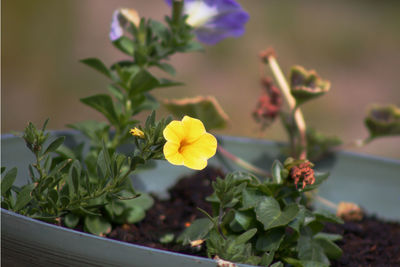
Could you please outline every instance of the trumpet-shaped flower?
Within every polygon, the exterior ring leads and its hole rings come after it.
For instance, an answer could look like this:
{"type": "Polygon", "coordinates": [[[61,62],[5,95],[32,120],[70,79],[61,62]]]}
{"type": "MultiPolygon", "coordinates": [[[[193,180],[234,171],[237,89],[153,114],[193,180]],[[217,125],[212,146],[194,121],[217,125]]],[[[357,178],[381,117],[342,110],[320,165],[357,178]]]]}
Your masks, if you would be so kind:
{"type": "Polygon", "coordinates": [[[207,160],[216,154],[217,145],[217,141],[214,136],[206,132],[204,125],[200,120],[186,116],[180,121],[174,120],[167,125],[163,132],[164,137],[167,141],[164,146],[163,151],[166,160],[175,165],[183,165],[191,169],[200,170],[207,166],[207,160]]]}
{"type": "MultiPolygon", "coordinates": [[[[244,11],[240,5],[233,0],[184,0],[184,14],[188,16],[186,22],[195,29],[194,31],[198,39],[203,43],[212,45],[228,37],[239,37],[245,32],[244,24],[248,21],[249,17],[248,13],[244,11]]],[[[173,0],[166,0],[167,4],[171,5],[173,0]]]]}
{"type": "Polygon", "coordinates": [[[135,9],[122,8],[115,10],[112,17],[111,28],[109,36],[112,42],[118,39],[123,36],[123,31],[126,26],[130,23],[132,23],[137,26],[138,26],[140,22],[140,18],[138,13],[135,9]]]}

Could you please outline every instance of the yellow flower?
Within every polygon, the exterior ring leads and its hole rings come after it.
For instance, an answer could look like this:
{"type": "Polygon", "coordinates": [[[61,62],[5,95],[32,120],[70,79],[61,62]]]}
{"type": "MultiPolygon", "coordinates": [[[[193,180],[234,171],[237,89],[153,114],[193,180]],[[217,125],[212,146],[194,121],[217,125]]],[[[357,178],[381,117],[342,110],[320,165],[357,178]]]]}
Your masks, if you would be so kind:
{"type": "Polygon", "coordinates": [[[139,129],[136,127],[130,130],[130,134],[132,134],[132,135],[140,138],[144,138],[144,132],[139,129]]]}
{"type": "Polygon", "coordinates": [[[200,120],[185,116],[182,121],[171,121],[166,127],[163,132],[164,137],[167,141],[163,149],[164,156],[171,164],[178,165],[183,165],[192,169],[201,170],[207,166],[207,160],[216,154],[217,145],[217,141],[214,136],[206,132],[204,125],[200,120]]]}

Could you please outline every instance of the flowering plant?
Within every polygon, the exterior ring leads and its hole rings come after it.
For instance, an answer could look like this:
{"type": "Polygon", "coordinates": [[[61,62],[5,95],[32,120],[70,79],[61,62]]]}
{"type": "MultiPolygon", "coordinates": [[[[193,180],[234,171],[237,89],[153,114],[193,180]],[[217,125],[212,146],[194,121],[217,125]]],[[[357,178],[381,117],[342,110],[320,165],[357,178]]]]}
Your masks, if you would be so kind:
{"type": "MultiPolygon", "coordinates": [[[[46,131],[47,120],[41,130],[29,123],[22,136],[29,150],[34,154],[36,161],[29,166],[30,183],[22,187],[13,186],[18,171],[14,168],[7,171],[2,167],[2,207],[34,218],[75,228],[80,223],[84,230],[99,235],[106,235],[114,224],[135,223],[145,218],[145,212],[153,203],[152,196],[143,192],[137,192],[130,183],[130,176],[141,168],[150,168],[153,160],[166,160],[173,165],[182,165],[198,171],[206,167],[210,158],[219,153],[248,169],[249,173],[233,172],[213,182],[213,194],[206,199],[214,205],[212,214],[205,213],[206,218],[195,220],[175,241],[194,247],[206,244],[207,256],[219,259],[266,266],[281,266],[285,263],[297,266],[328,266],[330,259],[340,258],[341,250],[334,242],[341,237],[320,232],[324,222],[342,223],[341,219],[329,213],[310,209],[307,193],[316,189],[329,175],[315,171],[309,159],[318,159],[341,143],[339,139],[326,136],[307,127],[300,108],[306,103],[328,92],[331,83],[319,77],[317,73],[298,66],[292,68],[287,82],[271,49],[260,53],[260,62],[269,66],[278,85],[262,73],[262,82],[265,89],[252,116],[265,128],[280,117],[289,135],[288,158],[283,162],[275,161],[269,173],[225,151],[208,131],[225,125],[226,115],[213,97],[167,101],[163,101],[166,106],[179,120],[168,117],[157,121],[154,113],[160,103],[150,94],[153,89],[181,85],[169,79],[156,77],[150,70],[156,68],[170,75],[175,75],[175,68],[167,62],[170,56],[179,53],[201,50],[202,46],[194,40],[195,35],[200,42],[211,45],[230,37],[240,37],[250,16],[234,0],[197,0],[175,1],[168,0],[168,4],[172,7],[172,15],[166,18],[166,24],[139,17],[137,10],[121,8],[115,11],[112,17],[110,38],[114,46],[129,58],[107,66],[98,58],[89,58],[81,61],[110,79],[109,94],[99,94],[81,99],[81,102],[102,114],[107,122],[89,121],[68,125],[86,136],[89,141],[70,148],[64,144],[65,137],[52,138],[46,131]],[[143,125],[137,119],[137,115],[144,111],[152,111],[143,125]],[[121,147],[130,144],[130,153],[121,153],[121,147]],[[281,109],[284,99],[290,108],[285,112],[281,109]]],[[[395,106],[373,108],[365,121],[371,136],[356,144],[365,144],[378,137],[400,134],[399,109],[395,106]]]]}

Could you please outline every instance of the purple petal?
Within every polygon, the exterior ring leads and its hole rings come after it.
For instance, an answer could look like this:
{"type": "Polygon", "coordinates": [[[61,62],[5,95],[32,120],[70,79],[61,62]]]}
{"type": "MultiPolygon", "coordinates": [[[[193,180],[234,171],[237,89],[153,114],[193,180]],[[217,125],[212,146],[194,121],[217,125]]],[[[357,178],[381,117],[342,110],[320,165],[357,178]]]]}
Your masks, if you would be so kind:
{"type": "MultiPolygon", "coordinates": [[[[218,14],[213,17],[203,25],[199,27],[194,29],[194,31],[198,39],[203,43],[212,45],[217,43],[222,40],[228,37],[239,37],[245,32],[244,25],[248,21],[249,17],[248,13],[244,11],[240,5],[236,1],[232,0],[185,0],[185,3],[196,1],[200,1],[204,3],[210,7],[217,7],[218,14]]],[[[173,0],[164,0],[170,5],[172,5],[173,0]]]]}
{"type": "Polygon", "coordinates": [[[240,10],[239,12],[222,14],[217,16],[213,19],[208,22],[202,27],[195,30],[196,35],[201,42],[212,45],[228,37],[238,37],[242,35],[245,31],[244,24],[248,21],[249,17],[248,13],[244,11],[240,10]]]}
{"type": "Polygon", "coordinates": [[[123,34],[123,29],[121,26],[119,19],[119,11],[117,10],[115,10],[112,17],[111,27],[109,35],[109,36],[112,42],[120,38],[123,34]]]}

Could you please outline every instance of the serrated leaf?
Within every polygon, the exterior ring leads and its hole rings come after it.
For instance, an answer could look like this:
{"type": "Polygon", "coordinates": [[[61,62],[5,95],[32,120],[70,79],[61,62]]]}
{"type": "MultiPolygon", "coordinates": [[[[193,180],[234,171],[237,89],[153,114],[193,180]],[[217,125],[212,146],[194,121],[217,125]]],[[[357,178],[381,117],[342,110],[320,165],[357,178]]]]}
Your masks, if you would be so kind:
{"type": "Polygon", "coordinates": [[[258,203],[255,210],[257,218],[257,220],[261,222],[264,226],[264,230],[268,230],[272,228],[286,225],[294,219],[297,215],[299,211],[298,205],[294,203],[286,206],[282,212],[278,203],[273,197],[264,197],[264,199],[258,203]]]}
{"type": "Polygon", "coordinates": [[[81,102],[93,108],[101,113],[114,125],[119,125],[119,121],[118,116],[114,107],[113,101],[111,97],[109,95],[103,94],[99,94],[97,95],[96,95],[81,99],[81,102]]]}
{"type": "Polygon", "coordinates": [[[17,168],[14,167],[5,174],[1,181],[1,196],[4,196],[7,192],[12,186],[15,181],[17,174],[17,168]]]}
{"type": "Polygon", "coordinates": [[[112,75],[108,68],[106,67],[102,61],[96,58],[89,58],[81,60],[81,62],[96,70],[110,78],[112,78],[112,75]]]}
{"type": "Polygon", "coordinates": [[[216,129],[220,129],[225,127],[229,118],[223,110],[217,101],[213,96],[203,97],[199,96],[194,98],[188,98],[177,100],[164,100],[163,104],[173,115],[179,119],[186,115],[200,120],[204,123],[206,130],[216,129]]]}
{"type": "Polygon", "coordinates": [[[84,220],[84,228],[89,232],[96,235],[100,235],[102,236],[110,232],[111,232],[111,224],[104,218],[99,216],[87,215],[84,220]]]}
{"type": "Polygon", "coordinates": [[[60,137],[59,137],[51,143],[49,145],[45,151],[44,154],[45,154],[56,151],[56,149],[57,149],[64,143],[65,137],[66,136],[62,136],[60,137]]]}

